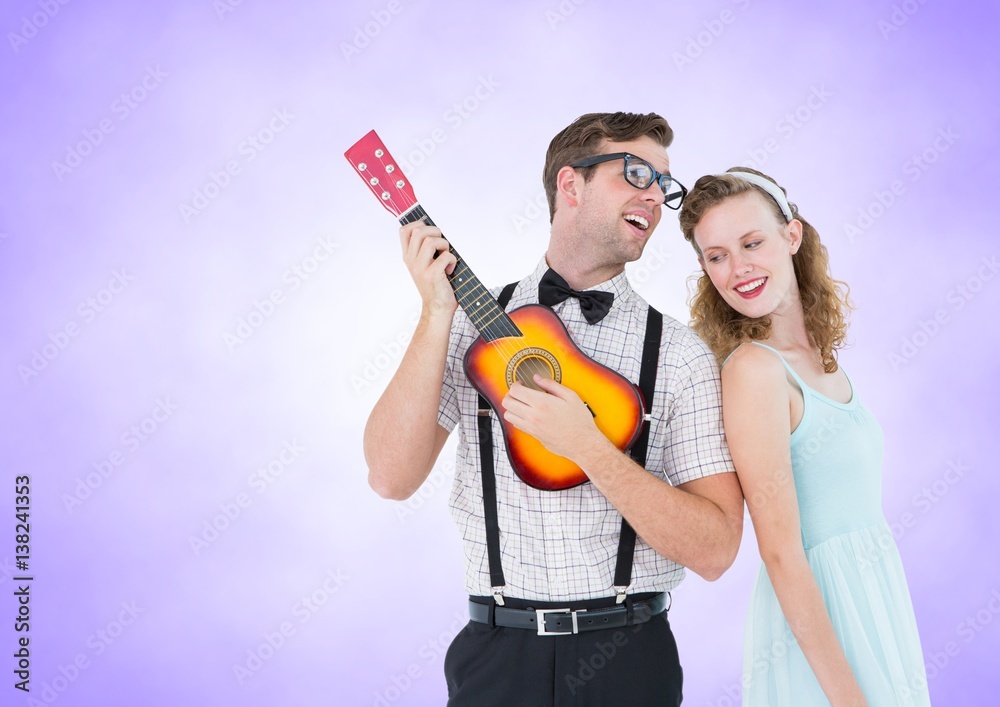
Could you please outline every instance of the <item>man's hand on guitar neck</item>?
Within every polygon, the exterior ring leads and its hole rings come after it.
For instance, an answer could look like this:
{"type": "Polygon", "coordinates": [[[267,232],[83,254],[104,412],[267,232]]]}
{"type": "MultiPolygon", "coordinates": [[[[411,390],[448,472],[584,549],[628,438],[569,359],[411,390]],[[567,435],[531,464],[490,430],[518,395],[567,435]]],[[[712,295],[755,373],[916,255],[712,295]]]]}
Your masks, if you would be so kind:
{"type": "Polygon", "coordinates": [[[447,276],[451,274],[457,262],[439,228],[430,226],[418,222],[403,226],[400,230],[400,240],[404,262],[419,292],[423,307],[422,317],[432,320],[446,319],[449,325],[457,308],[457,301],[452,287],[447,276]]]}
{"type": "Polygon", "coordinates": [[[430,472],[448,436],[448,431],[436,423],[450,330],[457,302],[447,276],[455,267],[456,259],[438,228],[415,223],[399,229],[404,262],[419,292],[422,302],[422,315],[395,374],[372,411],[365,429],[364,450],[369,469],[369,484],[381,496],[398,500],[406,499],[421,485],[430,472]]]}

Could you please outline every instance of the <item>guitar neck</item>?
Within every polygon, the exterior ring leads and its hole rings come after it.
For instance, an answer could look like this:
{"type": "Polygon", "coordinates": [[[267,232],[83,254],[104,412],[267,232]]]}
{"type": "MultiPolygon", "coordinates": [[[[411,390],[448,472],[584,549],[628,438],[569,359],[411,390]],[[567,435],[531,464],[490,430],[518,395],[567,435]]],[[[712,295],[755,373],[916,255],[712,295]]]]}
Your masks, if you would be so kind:
{"type": "MultiPolygon", "coordinates": [[[[458,302],[482,336],[485,341],[492,341],[507,337],[522,336],[521,332],[492,295],[449,242],[449,252],[458,260],[454,269],[448,277],[458,302]]],[[[436,226],[420,204],[416,204],[398,218],[402,226],[422,220],[426,225],[436,226]]]]}

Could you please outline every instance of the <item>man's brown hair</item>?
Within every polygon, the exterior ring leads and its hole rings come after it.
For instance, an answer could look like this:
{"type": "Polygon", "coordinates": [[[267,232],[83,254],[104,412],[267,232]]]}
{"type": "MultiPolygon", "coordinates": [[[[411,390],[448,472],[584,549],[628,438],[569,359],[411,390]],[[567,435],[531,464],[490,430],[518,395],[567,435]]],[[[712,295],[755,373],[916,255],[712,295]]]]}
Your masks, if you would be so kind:
{"type": "MultiPolygon", "coordinates": [[[[613,113],[592,113],[581,116],[555,136],[548,147],[543,172],[543,182],[548,202],[551,223],[555,210],[556,178],[560,168],[594,155],[604,140],[612,142],[626,142],[645,136],[650,137],[665,148],[669,147],[673,139],[673,132],[666,120],[656,113],[641,114],[617,112],[613,113]]],[[[591,179],[595,166],[580,168],[586,182],[591,179]]]]}

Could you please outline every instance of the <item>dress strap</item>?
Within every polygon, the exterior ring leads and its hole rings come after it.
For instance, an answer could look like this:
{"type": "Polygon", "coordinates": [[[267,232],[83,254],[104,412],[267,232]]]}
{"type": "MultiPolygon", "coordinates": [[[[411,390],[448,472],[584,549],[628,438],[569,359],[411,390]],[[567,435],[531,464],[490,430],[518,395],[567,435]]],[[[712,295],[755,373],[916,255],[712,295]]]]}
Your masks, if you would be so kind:
{"type": "Polygon", "coordinates": [[[751,341],[750,343],[773,352],[781,360],[787,371],[798,385],[800,389],[804,394],[811,389],[797,373],[794,369],[777,350],[772,347],[756,341],[751,341]]]}

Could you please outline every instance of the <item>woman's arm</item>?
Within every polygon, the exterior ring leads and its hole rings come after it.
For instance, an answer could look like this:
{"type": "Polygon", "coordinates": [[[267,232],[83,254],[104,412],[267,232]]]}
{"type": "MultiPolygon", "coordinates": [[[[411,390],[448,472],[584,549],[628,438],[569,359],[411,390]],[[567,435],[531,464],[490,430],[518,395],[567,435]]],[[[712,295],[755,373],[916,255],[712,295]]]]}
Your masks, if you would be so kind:
{"type": "Polygon", "coordinates": [[[791,465],[789,399],[785,367],[773,353],[756,346],[743,346],[731,357],[722,371],[724,425],[729,445],[751,516],[761,556],[785,618],[825,694],[834,707],[868,705],[840,645],[802,545],[800,521],[791,465]]]}

